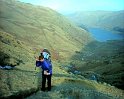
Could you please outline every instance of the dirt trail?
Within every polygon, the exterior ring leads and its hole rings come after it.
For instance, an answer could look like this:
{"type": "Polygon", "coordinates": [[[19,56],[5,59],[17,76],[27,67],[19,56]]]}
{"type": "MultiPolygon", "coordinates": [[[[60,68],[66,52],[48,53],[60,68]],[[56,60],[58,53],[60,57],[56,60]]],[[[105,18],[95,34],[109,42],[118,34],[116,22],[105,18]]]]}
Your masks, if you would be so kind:
{"type": "Polygon", "coordinates": [[[83,77],[72,74],[70,74],[56,66],[56,67],[53,68],[53,71],[54,73],[52,77],[52,86],[53,86],[51,91],[49,92],[37,91],[39,92],[35,93],[25,99],[124,99],[124,91],[118,89],[112,86],[104,85],[105,84],[100,84],[95,81],[90,81],[86,79],[83,77]]]}

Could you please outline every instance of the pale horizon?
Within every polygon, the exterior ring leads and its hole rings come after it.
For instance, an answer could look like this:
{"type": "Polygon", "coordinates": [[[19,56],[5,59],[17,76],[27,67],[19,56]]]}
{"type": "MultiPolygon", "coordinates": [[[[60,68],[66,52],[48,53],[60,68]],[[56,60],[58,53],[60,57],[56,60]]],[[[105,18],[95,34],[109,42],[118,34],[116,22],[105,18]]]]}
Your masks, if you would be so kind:
{"type": "Polygon", "coordinates": [[[124,0],[19,0],[19,1],[27,3],[30,3],[34,5],[38,5],[48,7],[61,13],[68,13],[80,11],[95,11],[99,10],[102,11],[100,10],[105,11],[117,11],[124,10],[124,0]]]}

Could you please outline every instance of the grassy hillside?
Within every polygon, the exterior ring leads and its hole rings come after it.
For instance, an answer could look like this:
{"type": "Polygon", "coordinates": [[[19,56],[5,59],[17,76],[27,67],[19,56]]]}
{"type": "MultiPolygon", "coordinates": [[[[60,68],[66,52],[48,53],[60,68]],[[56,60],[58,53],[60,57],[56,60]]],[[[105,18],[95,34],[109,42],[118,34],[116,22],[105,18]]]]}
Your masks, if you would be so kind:
{"type": "MultiPolygon", "coordinates": [[[[98,42],[93,42],[89,44],[83,49],[72,57],[72,60],[75,60],[71,62],[71,65],[75,66],[75,70],[80,71],[80,75],[84,76],[89,79],[90,79],[92,75],[95,75],[98,81],[102,82],[106,82],[117,87],[121,89],[123,89],[124,83],[124,79],[123,81],[124,75],[124,65],[123,67],[124,61],[124,43],[123,39],[122,41],[116,41],[98,42]]],[[[74,72],[74,69],[70,69],[67,71],[74,72]]]]}
{"type": "Polygon", "coordinates": [[[0,50],[0,65],[4,66],[7,65],[14,66],[26,63],[28,61],[32,61],[33,57],[32,58],[33,52],[32,50],[31,52],[31,47],[27,47],[24,42],[23,42],[19,40],[14,36],[11,35],[11,34],[4,32],[0,31],[0,47],[1,45],[0,50]]]}
{"type": "Polygon", "coordinates": [[[52,77],[52,90],[49,92],[44,92],[40,91],[36,92],[38,90],[37,87],[41,88],[40,87],[39,82],[41,80],[40,77],[41,74],[38,74],[35,79],[35,74],[37,74],[38,70],[37,71],[34,71],[34,67],[30,64],[26,64],[21,67],[11,70],[0,70],[0,76],[5,79],[0,79],[1,84],[0,85],[0,97],[3,96],[4,96],[4,98],[12,99],[14,98],[25,99],[25,97],[27,97],[26,99],[44,99],[48,98],[53,99],[64,99],[68,98],[85,99],[92,99],[93,97],[96,99],[96,98],[105,99],[123,99],[124,97],[124,95],[123,90],[118,89],[106,83],[99,83],[95,81],[86,79],[82,76],[78,75],[75,75],[71,73],[69,73],[59,67],[62,65],[58,63],[53,61],[53,65],[54,65],[53,69],[54,73],[52,77]],[[30,96],[28,95],[33,94],[30,96]],[[7,83],[7,84],[5,83],[6,81],[7,83]],[[38,77],[39,79],[36,78],[38,77]]]}
{"type": "Polygon", "coordinates": [[[11,70],[4,70],[0,69],[0,97],[15,97],[21,96],[23,97],[28,94],[34,92],[39,89],[38,83],[33,84],[34,80],[38,81],[38,77],[33,75],[36,75],[39,70],[35,71],[34,69],[35,63],[34,56],[39,55],[41,49],[44,48],[48,48],[52,54],[52,60],[57,59],[61,59],[68,60],[72,55],[86,44],[92,40],[92,39],[87,31],[78,27],[70,22],[70,21],[60,14],[48,8],[43,7],[39,6],[36,6],[29,4],[22,3],[18,1],[14,0],[0,0],[0,66],[4,66],[8,65],[13,67],[17,66],[11,70]]]}
{"type": "Polygon", "coordinates": [[[1,21],[0,26],[0,30],[12,34],[10,35],[14,35],[17,39],[22,41],[25,42],[26,45],[31,47],[34,48],[47,48],[53,51],[56,50],[61,53],[59,54],[62,55],[67,55],[67,57],[70,53],[71,55],[75,52],[74,51],[78,50],[85,44],[90,41],[90,37],[88,33],[84,30],[80,28],[77,27],[69,21],[64,17],[58,13],[48,8],[38,6],[38,7],[28,4],[21,3],[17,1],[13,0],[1,0],[0,3],[0,19],[1,21]],[[65,50],[66,54],[60,50],[65,50]],[[69,54],[66,52],[70,52],[69,54]]]}
{"type": "Polygon", "coordinates": [[[81,27],[84,26],[91,28],[103,28],[113,30],[113,31],[124,32],[124,11],[85,11],[83,12],[79,12],[69,15],[68,14],[68,18],[70,18],[75,23],[81,27]]]}
{"type": "Polygon", "coordinates": [[[98,98],[103,99],[105,98],[110,99],[116,98],[123,99],[124,95],[123,94],[123,90],[118,89],[108,84],[104,83],[97,83],[99,82],[89,80],[80,75],[76,75],[61,68],[62,65],[68,63],[68,59],[70,61],[73,56],[78,53],[82,49],[83,51],[84,46],[93,40],[92,39],[87,31],[76,26],[63,16],[56,12],[48,8],[22,3],[18,1],[14,0],[0,0],[0,65],[4,67],[4,66],[8,65],[13,66],[17,66],[10,70],[0,69],[0,98],[6,98],[10,99],[19,98],[24,99],[25,97],[30,99],[34,98],[39,99],[39,98],[44,99],[48,98],[52,99],[59,98],[81,98],[85,97],[85,99],[94,97],[94,99],[98,98]],[[41,87],[41,70],[39,69],[34,70],[35,65],[35,61],[34,56],[39,55],[41,48],[45,48],[44,47],[49,49],[52,54],[53,69],[52,84],[52,92],[46,92],[38,91],[41,87]],[[29,97],[26,97],[31,94],[35,93],[29,97]],[[60,61],[55,60],[59,59],[60,61]]]}

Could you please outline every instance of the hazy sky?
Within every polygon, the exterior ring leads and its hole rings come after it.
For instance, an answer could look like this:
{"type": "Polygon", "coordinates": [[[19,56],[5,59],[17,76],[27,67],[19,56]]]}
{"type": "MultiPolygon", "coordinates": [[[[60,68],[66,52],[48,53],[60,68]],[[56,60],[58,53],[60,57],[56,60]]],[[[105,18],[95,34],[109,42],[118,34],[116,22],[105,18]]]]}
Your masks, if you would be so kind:
{"type": "Polygon", "coordinates": [[[40,5],[44,6],[49,7],[59,12],[64,13],[79,11],[87,11],[102,10],[113,11],[124,10],[124,0],[18,0],[21,1],[28,3],[31,3],[36,5],[40,5]]]}

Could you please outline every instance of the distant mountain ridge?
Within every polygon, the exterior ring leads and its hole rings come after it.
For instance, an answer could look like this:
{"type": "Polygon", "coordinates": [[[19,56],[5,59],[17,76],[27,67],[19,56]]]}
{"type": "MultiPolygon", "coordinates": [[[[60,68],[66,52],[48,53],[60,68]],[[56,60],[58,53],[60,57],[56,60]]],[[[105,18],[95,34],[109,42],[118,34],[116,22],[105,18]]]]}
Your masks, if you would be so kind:
{"type": "Polygon", "coordinates": [[[80,26],[84,25],[85,26],[91,28],[103,28],[113,30],[119,30],[119,33],[121,29],[121,32],[124,28],[124,10],[120,11],[91,11],[77,12],[73,14],[69,15],[68,14],[68,18],[69,18],[75,23],[80,26]]]}

